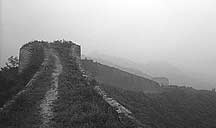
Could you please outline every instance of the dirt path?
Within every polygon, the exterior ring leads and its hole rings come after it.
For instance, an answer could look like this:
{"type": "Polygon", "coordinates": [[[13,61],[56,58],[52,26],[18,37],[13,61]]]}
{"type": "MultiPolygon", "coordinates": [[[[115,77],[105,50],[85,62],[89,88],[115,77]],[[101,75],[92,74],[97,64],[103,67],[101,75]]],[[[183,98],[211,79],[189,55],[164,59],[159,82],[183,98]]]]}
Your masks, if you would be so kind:
{"type": "Polygon", "coordinates": [[[41,110],[40,111],[40,112],[42,123],[40,126],[40,128],[48,128],[50,124],[51,120],[52,119],[54,115],[52,109],[53,102],[57,99],[58,95],[58,82],[59,78],[58,78],[62,71],[62,66],[60,61],[58,57],[53,50],[51,50],[52,54],[53,58],[54,56],[55,62],[55,66],[54,70],[52,74],[52,79],[51,84],[52,82],[50,89],[46,92],[45,96],[40,105],[41,110]]]}

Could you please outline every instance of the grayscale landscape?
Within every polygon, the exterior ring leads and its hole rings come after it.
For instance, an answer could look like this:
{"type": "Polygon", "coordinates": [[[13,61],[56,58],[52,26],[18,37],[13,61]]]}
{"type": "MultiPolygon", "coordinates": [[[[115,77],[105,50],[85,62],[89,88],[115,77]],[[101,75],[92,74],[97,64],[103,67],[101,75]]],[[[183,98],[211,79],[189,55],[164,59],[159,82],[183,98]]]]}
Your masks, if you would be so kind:
{"type": "Polygon", "coordinates": [[[216,57],[216,7],[216,1],[212,0],[150,0],[146,1],[140,0],[67,0],[0,0],[0,128],[216,128],[216,57]]]}

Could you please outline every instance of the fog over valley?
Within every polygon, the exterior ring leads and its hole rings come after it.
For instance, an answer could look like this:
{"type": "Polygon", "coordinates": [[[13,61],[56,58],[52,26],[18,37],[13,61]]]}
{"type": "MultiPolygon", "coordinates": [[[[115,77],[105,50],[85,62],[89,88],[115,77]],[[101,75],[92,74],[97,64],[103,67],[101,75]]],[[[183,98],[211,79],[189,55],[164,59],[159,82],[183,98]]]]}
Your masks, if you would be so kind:
{"type": "Polygon", "coordinates": [[[10,56],[18,56],[19,48],[24,44],[33,40],[45,40],[52,41],[58,39],[72,40],[82,46],[82,54],[86,56],[107,64],[135,70],[140,74],[142,73],[151,76],[163,76],[169,78],[171,84],[176,84],[190,86],[200,89],[211,89],[216,87],[215,73],[216,69],[216,23],[216,0],[150,0],[146,1],[140,0],[68,0],[61,1],[57,0],[1,0],[0,9],[1,22],[0,26],[1,30],[0,37],[0,63],[2,67],[10,56]]]}

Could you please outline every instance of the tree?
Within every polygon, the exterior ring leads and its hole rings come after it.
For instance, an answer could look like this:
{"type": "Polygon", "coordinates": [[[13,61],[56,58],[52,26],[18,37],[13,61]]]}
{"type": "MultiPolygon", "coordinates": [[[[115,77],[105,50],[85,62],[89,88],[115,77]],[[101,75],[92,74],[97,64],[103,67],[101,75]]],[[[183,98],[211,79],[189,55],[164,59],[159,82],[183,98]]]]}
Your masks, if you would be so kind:
{"type": "Polygon", "coordinates": [[[18,85],[19,81],[20,77],[19,79],[18,72],[18,58],[13,56],[12,56],[8,58],[8,61],[4,67],[1,67],[0,74],[0,108],[11,96],[16,94],[22,86],[23,85],[18,85]]]}
{"type": "Polygon", "coordinates": [[[13,68],[17,68],[19,65],[19,61],[17,57],[12,56],[8,58],[8,62],[4,63],[6,64],[6,66],[2,68],[1,66],[1,70],[5,71],[6,70],[13,68]]]}
{"type": "Polygon", "coordinates": [[[19,65],[19,61],[17,57],[12,56],[8,58],[8,63],[5,64],[9,67],[18,67],[19,65]]]}

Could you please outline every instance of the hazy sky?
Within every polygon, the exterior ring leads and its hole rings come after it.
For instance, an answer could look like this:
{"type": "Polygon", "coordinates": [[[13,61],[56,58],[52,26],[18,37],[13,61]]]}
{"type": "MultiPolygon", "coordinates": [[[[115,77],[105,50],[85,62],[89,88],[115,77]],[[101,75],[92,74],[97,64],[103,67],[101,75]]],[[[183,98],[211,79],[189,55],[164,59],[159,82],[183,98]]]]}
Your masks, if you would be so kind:
{"type": "Polygon", "coordinates": [[[51,40],[60,39],[73,40],[82,46],[84,54],[94,51],[98,51],[105,54],[128,58],[134,61],[142,62],[153,61],[166,61],[175,65],[178,65],[187,70],[201,72],[207,75],[215,76],[216,66],[216,0],[1,0],[1,24],[0,28],[3,33],[1,35],[1,57],[0,55],[1,65],[5,62],[6,58],[12,55],[17,55],[20,47],[26,42],[37,39],[44,40],[51,40]]]}

